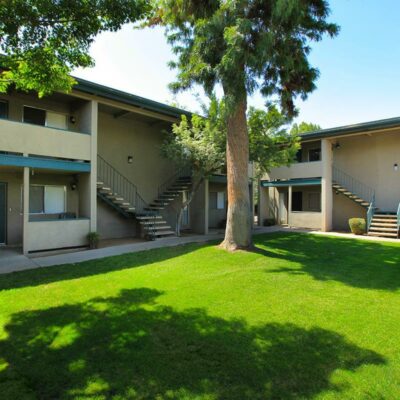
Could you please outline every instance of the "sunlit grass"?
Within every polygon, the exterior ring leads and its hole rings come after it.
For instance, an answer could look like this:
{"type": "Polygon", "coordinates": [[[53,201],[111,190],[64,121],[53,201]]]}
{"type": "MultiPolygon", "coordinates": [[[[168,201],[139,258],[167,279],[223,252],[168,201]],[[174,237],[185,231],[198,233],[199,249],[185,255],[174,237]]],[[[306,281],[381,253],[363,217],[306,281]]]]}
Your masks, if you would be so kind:
{"type": "Polygon", "coordinates": [[[256,236],[257,251],[229,254],[213,245],[192,245],[148,251],[88,262],[0,276],[0,399],[315,399],[400,399],[400,245],[298,234],[278,234],[256,236]]]}

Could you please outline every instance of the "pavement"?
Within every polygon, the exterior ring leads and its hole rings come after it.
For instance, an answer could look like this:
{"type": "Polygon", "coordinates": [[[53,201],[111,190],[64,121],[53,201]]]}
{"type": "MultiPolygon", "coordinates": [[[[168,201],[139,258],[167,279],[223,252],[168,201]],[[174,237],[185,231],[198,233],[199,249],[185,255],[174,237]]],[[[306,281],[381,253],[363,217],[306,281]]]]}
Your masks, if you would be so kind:
{"type": "MultiPolygon", "coordinates": [[[[84,250],[72,252],[64,252],[60,254],[26,256],[21,254],[21,248],[0,248],[0,274],[5,274],[7,273],[66,264],[75,264],[81,262],[129,253],[166,247],[177,246],[192,243],[202,243],[214,240],[220,240],[224,236],[223,232],[212,232],[207,235],[193,235],[178,237],[171,237],[150,241],[141,242],[133,241],[132,243],[112,246],[91,250],[84,250]]],[[[253,234],[271,233],[279,231],[288,232],[300,232],[312,234],[333,236],[351,239],[357,239],[373,241],[400,243],[400,239],[389,239],[364,236],[358,236],[347,233],[313,231],[305,229],[298,229],[280,226],[274,226],[270,227],[254,227],[253,234]]]]}

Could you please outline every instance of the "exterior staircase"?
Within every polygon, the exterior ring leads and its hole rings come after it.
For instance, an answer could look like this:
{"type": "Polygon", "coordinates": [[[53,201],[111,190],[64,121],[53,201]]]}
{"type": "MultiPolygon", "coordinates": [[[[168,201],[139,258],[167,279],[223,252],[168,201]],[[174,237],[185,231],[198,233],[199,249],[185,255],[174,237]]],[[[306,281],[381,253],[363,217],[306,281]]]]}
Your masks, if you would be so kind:
{"type": "Polygon", "coordinates": [[[396,213],[386,213],[378,212],[380,213],[375,213],[372,217],[370,225],[368,231],[368,235],[371,236],[387,237],[394,238],[398,238],[399,231],[398,228],[398,221],[396,213]]]}
{"type": "Polygon", "coordinates": [[[98,154],[97,161],[98,178],[97,187],[97,195],[106,203],[126,218],[136,219],[142,227],[145,237],[149,239],[154,239],[169,236],[174,236],[177,234],[160,213],[169,206],[171,202],[181,195],[183,191],[188,190],[191,185],[191,177],[189,172],[181,171],[176,174],[158,188],[158,196],[152,203],[147,204],[138,192],[137,187],[98,154]]]}
{"type": "Polygon", "coordinates": [[[143,229],[146,238],[153,239],[166,236],[176,235],[173,230],[159,213],[160,208],[150,207],[144,200],[138,192],[137,187],[100,156],[98,154],[97,161],[98,176],[97,189],[97,194],[100,199],[113,208],[124,217],[130,219],[136,219],[143,229]]]}
{"type": "Polygon", "coordinates": [[[375,194],[373,189],[333,166],[333,175],[332,184],[333,188],[336,192],[344,195],[354,202],[367,209],[369,208],[373,200],[375,194]]]}

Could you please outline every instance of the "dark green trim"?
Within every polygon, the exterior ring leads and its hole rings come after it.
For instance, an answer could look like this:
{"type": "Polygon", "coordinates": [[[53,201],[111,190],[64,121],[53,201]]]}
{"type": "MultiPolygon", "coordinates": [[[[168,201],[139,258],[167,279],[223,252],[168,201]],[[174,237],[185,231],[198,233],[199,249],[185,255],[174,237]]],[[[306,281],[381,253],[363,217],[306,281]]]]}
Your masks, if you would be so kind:
{"type": "Polygon", "coordinates": [[[216,183],[227,183],[227,176],[225,175],[213,175],[209,178],[209,182],[216,183]]]}
{"type": "Polygon", "coordinates": [[[304,141],[313,139],[317,139],[329,137],[337,137],[352,134],[366,132],[377,131],[379,130],[400,127],[400,117],[395,117],[397,118],[393,118],[368,122],[338,127],[327,129],[306,133],[301,135],[301,140],[304,141]]]}
{"type": "Polygon", "coordinates": [[[78,82],[74,87],[76,90],[108,99],[131,105],[140,108],[166,115],[179,119],[183,115],[190,117],[192,113],[178,108],[161,103],[135,95],[115,89],[75,77],[73,78],[78,82]]]}
{"type": "Polygon", "coordinates": [[[0,154],[0,166],[30,167],[31,168],[46,169],[61,170],[65,171],[82,172],[90,172],[91,168],[90,163],[85,163],[81,162],[64,160],[43,158],[37,157],[26,157],[15,155],[0,154]]]}
{"type": "Polygon", "coordinates": [[[306,178],[302,179],[298,178],[300,179],[293,179],[278,181],[272,181],[262,180],[261,183],[261,187],[278,187],[297,186],[304,186],[317,185],[321,184],[321,178],[306,178]]]}

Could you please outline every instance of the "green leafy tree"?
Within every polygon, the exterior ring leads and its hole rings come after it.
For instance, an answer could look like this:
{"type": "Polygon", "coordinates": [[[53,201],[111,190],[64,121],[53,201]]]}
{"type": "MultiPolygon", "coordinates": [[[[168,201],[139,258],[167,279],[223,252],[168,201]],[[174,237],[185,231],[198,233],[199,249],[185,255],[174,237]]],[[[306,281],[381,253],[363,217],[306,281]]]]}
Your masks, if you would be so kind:
{"type": "MultiPolygon", "coordinates": [[[[182,116],[180,123],[173,125],[172,135],[170,133],[162,147],[163,155],[174,162],[178,168],[191,170],[193,174],[193,184],[188,197],[181,203],[177,213],[177,230],[179,234],[184,209],[189,205],[198,189],[205,180],[215,173],[226,167],[226,137],[227,133],[226,120],[226,108],[224,102],[213,97],[208,108],[202,107],[206,118],[194,115],[189,122],[186,116],[182,116]]],[[[298,135],[287,132],[288,118],[279,112],[276,107],[270,107],[267,111],[250,108],[248,118],[248,125],[250,148],[250,161],[254,162],[258,177],[275,166],[288,165],[293,162],[299,146],[298,141],[298,135]]]]}
{"type": "Polygon", "coordinates": [[[167,27],[167,37],[178,59],[170,64],[178,69],[177,82],[171,86],[176,90],[187,89],[194,85],[201,85],[209,95],[219,84],[222,88],[227,109],[226,119],[227,127],[226,149],[228,184],[228,205],[227,226],[222,247],[229,250],[251,247],[251,217],[248,181],[249,143],[246,114],[248,95],[258,90],[266,97],[277,96],[284,113],[290,116],[295,113],[294,100],[298,95],[303,99],[314,89],[318,71],[309,64],[310,42],[321,40],[324,34],[336,35],[339,27],[326,21],[330,11],[326,0],[208,0],[204,1],[190,0],[155,0],[155,6],[150,24],[160,24],[167,27]]]}
{"type": "Polygon", "coordinates": [[[105,31],[116,31],[125,23],[133,22],[144,17],[149,9],[148,1],[143,0],[29,0],[3,0],[0,6],[0,52],[4,55],[0,60],[2,70],[0,74],[0,92],[4,92],[12,85],[21,90],[35,90],[41,97],[54,91],[69,91],[74,83],[74,79],[68,75],[74,68],[93,66],[93,60],[88,54],[90,45],[98,34],[105,31]]]}
{"type": "MultiPolygon", "coordinates": [[[[187,169],[191,171],[192,177],[192,182],[191,189],[185,200],[181,202],[177,215],[177,234],[180,235],[180,230],[184,209],[189,206],[199,188],[204,182],[208,178],[214,173],[223,167],[225,163],[225,157],[224,148],[219,145],[223,134],[215,122],[215,117],[206,118],[195,115],[192,115],[190,122],[186,116],[182,116],[180,123],[174,124],[172,128],[172,134],[169,134],[161,149],[163,155],[174,162],[179,169],[187,169]]],[[[211,112],[216,112],[216,109],[212,109],[211,112]]]]}
{"type": "Polygon", "coordinates": [[[295,123],[295,125],[294,123],[291,129],[291,133],[299,135],[300,134],[310,132],[317,131],[321,129],[321,125],[305,122],[304,121],[299,124],[295,123]]]}

